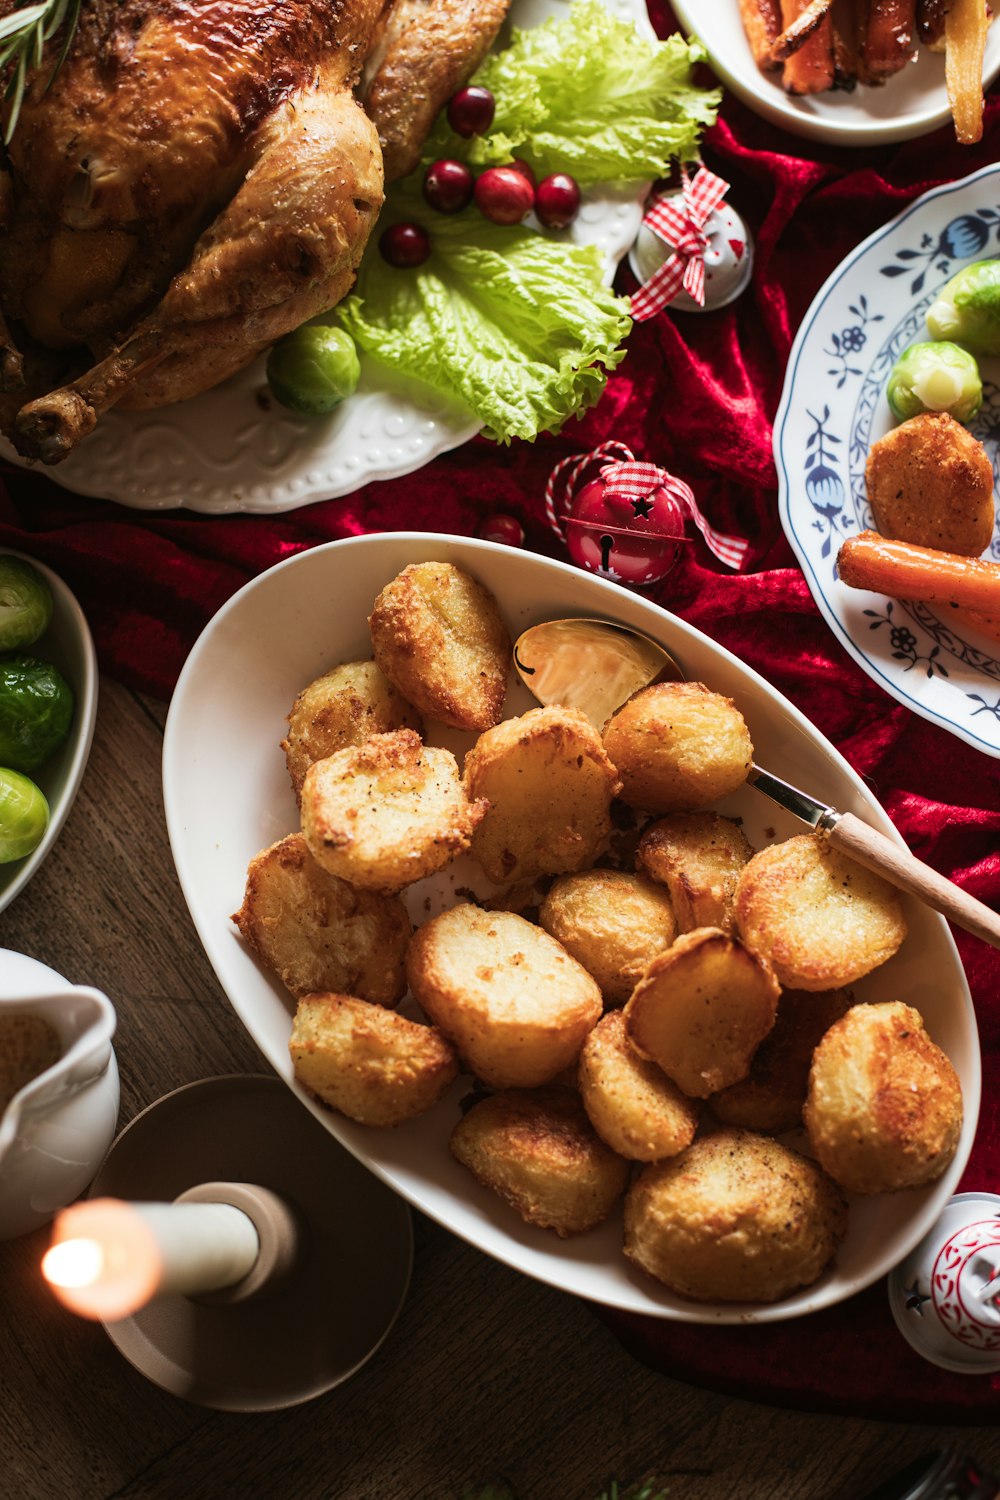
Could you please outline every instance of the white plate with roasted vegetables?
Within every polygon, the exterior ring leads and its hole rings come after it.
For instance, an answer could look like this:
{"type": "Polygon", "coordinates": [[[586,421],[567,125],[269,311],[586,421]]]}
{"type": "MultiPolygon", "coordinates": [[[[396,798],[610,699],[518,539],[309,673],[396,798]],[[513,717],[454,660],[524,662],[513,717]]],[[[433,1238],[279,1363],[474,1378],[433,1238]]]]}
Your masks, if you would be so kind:
{"type": "MultiPolygon", "coordinates": [[[[850,1198],[847,1228],[833,1264],[808,1286],[774,1301],[692,1300],[673,1292],[624,1258],[621,1201],[598,1226],[564,1238],[523,1218],[454,1157],[448,1143],[477,1085],[469,1072],[434,1075],[442,1038],[395,1075],[410,1107],[412,1080],[431,1091],[401,1123],[377,1125],[324,1104],[306,1081],[290,1051],[296,1008],[309,1012],[313,962],[355,962],[341,942],[316,944],[317,928],[339,920],[323,903],[301,843],[315,789],[306,770],[300,810],[283,747],[324,720],[308,696],[290,724],[293,703],[305,687],[341,663],[370,662],[375,641],[398,645],[396,603],[408,596],[403,570],[422,563],[432,582],[457,568],[492,595],[502,626],[511,639],[539,620],[593,615],[646,632],[676,655],[689,676],[732,701],[725,713],[744,716],[758,759],[796,784],[894,836],[891,823],[862,781],[798,711],[756,674],[694,629],[637,596],[562,563],[495,545],[440,535],[395,533],[322,545],[270,570],[235,595],[202,633],[181,673],[166,725],[163,772],[166,819],[179,878],[197,931],[230,1002],[272,1066],[321,1123],[409,1202],[494,1257],[555,1287],[610,1306],[669,1319],[714,1323],[764,1322],[793,1317],[840,1301],[887,1272],[928,1231],[957,1185],[972,1142],[979,1105],[980,1065],[975,1018],[961,964],[944,920],[907,898],[901,902],[906,935],[891,957],[850,986],[857,1001],[903,1000],[922,1015],[930,1035],[955,1068],[965,1109],[939,1176],[923,1186],[850,1198]],[[297,976],[275,964],[274,942],[288,934],[297,976]],[[289,903],[288,893],[304,877],[311,897],[289,903]]],[[[429,932],[443,933],[461,908],[470,921],[497,887],[484,877],[485,864],[448,843],[422,837],[422,857],[435,862],[380,919],[371,973],[364,958],[351,986],[383,985],[410,923],[422,933],[423,957],[409,940],[406,963],[414,985],[433,984],[429,932]]],[[[359,1021],[347,1044],[373,1048],[363,1067],[333,1073],[344,1087],[378,1074],[383,1033],[391,1057],[395,1031],[422,1021],[411,996],[394,1012],[395,997],[379,991],[389,1006],[339,997],[332,1007],[359,1021]]],[[[482,735],[445,727],[424,714],[424,744],[462,756],[475,744],[484,770],[485,740],[507,743],[508,721],[535,706],[505,652],[491,714],[502,722],[482,735]]],[[[800,826],[744,783],[720,799],[718,810],[757,850],[800,833],[800,826]]],[[[507,961],[492,938],[469,981],[488,998],[552,939],[512,911],[500,917],[505,931],[523,921],[524,947],[507,961]],[[490,983],[491,966],[503,962],[505,979],[490,983]]],[[[547,823],[577,793],[555,776],[585,777],[573,751],[543,777],[540,823],[547,823]]],[[[534,1066],[543,1044],[547,1068],[561,1060],[575,1019],[537,1039],[534,1024],[510,1042],[534,1066]]],[[[444,678],[473,630],[458,630],[444,654],[420,655],[401,647],[395,661],[444,678]]],[[[368,930],[373,894],[347,883],[330,892],[356,936],[368,930]]],[[[412,716],[404,729],[380,734],[410,766],[419,740],[412,716]]],[[[482,1036],[505,1037],[503,1017],[494,1016],[482,1036]]],[[[547,988],[530,988],[524,1003],[546,1004],[547,988]]],[[[436,808],[436,796],[420,797],[421,818],[436,808]]],[[[466,697],[477,684],[468,673],[458,689],[466,697]]],[[[356,744],[347,756],[375,754],[356,744]]],[[[346,855],[354,840],[334,840],[346,855]]],[[[707,946],[727,945],[720,931],[707,946]]],[[[622,821],[625,861],[630,833],[622,821]]],[[[413,858],[408,834],[401,855],[413,858]]]]}
{"type": "MultiPolygon", "coordinates": [[[[1000,755],[1000,605],[994,579],[1000,576],[1000,526],[989,515],[1000,457],[1000,359],[976,352],[970,366],[979,373],[973,411],[956,405],[986,471],[986,526],[971,548],[982,547],[981,556],[957,561],[957,583],[932,573],[892,591],[874,582],[864,589],[845,584],[837,560],[845,540],[878,530],[865,473],[870,451],[901,422],[890,406],[889,393],[909,374],[900,357],[914,345],[978,343],[975,303],[985,303],[985,324],[992,324],[1000,238],[1000,169],[992,167],[930,192],[860,245],[828,279],[805,316],[792,349],[774,435],[781,519],[816,601],[839,641],[870,676],[904,705],[990,755],[1000,755]],[[952,603],[948,590],[960,589],[952,603]]],[[[897,400],[900,415],[920,415],[897,400]]]]}
{"type": "MultiPolygon", "coordinates": [[[[825,31],[814,31],[799,51],[785,51],[785,61],[770,62],[767,56],[782,33],[781,0],[712,0],[708,5],[678,0],[673,9],[682,26],[706,45],[716,75],[753,110],[793,134],[835,145],[868,146],[919,137],[948,123],[954,116],[959,138],[975,139],[983,92],[1000,70],[1000,34],[994,26],[985,39],[985,57],[973,47],[964,69],[960,103],[954,109],[946,76],[946,57],[922,40],[923,35],[941,48],[944,6],[911,2],[875,7],[862,0],[834,9],[835,25],[857,23],[859,39],[849,45],[843,30],[834,45],[828,20],[825,31]],[[917,14],[927,17],[923,29],[917,23],[917,14]],[[868,76],[881,82],[862,82],[868,76]]],[[[789,15],[808,9],[804,4],[785,7],[789,15]]],[[[822,7],[822,0],[807,7],[814,17],[822,7]]],[[[960,53],[952,41],[952,63],[960,53]]]]}
{"type": "Polygon", "coordinates": [[[597,400],[630,330],[627,303],[609,290],[615,268],[639,231],[648,181],[666,171],[675,153],[695,156],[702,127],[713,119],[719,92],[690,85],[691,65],[702,53],[679,36],[657,42],[642,0],[514,0],[494,52],[475,76],[495,95],[493,125],[471,140],[439,122],[417,170],[390,189],[361,265],[355,292],[320,321],[348,331],[358,347],[318,372],[311,354],[283,361],[277,388],[302,408],[295,411],[277,401],[262,357],[240,374],[190,400],[142,412],[108,410],[95,430],[52,473],[71,490],[143,509],[183,507],[207,513],[284,511],[413,470],[483,430],[503,442],[553,429],[597,400]],[[545,229],[534,212],[521,224],[491,222],[473,203],[458,212],[435,212],[420,191],[425,168],[437,158],[469,160],[474,175],[509,160],[514,149],[541,181],[555,173],[570,173],[583,197],[568,227],[545,229]],[[390,265],[379,251],[381,237],[401,222],[427,229],[431,257],[420,266],[390,265]],[[325,413],[306,414],[318,387],[348,394],[325,413]]]}

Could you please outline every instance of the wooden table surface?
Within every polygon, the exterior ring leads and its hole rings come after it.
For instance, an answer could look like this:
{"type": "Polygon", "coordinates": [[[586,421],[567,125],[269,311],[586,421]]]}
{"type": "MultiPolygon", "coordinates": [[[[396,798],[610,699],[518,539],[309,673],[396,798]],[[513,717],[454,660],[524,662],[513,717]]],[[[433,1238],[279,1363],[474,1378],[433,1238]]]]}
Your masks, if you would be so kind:
{"type": "MultiPolygon", "coordinates": [[[[453,1500],[471,1482],[503,1474],[522,1500],[594,1500],[613,1478],[627,1482],[655,1469],[673,1497],[701,1500],[856,1500],[909,1460],[939,1445],[960,1447],[1000,1471],[1000,1429],[914,1427],[792,1412],[717,1395],[656,1374],[627,1355],[588,1305],[509,1270],[417,1215],[415,1272],[402,1314],[379,1352],[351,1381],[305,1405],[265,1416],[223,1414],[176,1399],[146,1381],[120,1355],[101,1328],[63,1311],[42,1285],[37,1266],[49,1239],[45,1230],[0,1245],[0,1497],[9,1500],[145,1500],[149,1497],[249,1500],[453,1500]]],[[[0,946],[41,959],[71,981],[102,988],[118,1009],[116,1049],[122,1079],[121,1127],[148,1104],[184,1083],[225,1073],[270,1071],[230,1008],[201,949],[175,876],[164,824],[160,785],[160,749],[166,708],[103,678],[95,743],[82,788],[60,840],[33,881],[0,918],[0,946]]]]}

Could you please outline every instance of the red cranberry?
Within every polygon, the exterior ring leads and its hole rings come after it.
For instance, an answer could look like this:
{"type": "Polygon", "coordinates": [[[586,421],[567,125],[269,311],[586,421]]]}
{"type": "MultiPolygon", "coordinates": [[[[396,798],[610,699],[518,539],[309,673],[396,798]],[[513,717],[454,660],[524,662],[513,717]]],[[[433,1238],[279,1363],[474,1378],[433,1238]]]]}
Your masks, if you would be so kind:
{"type": "Polygon", "coordinates": [[[552,229],[563,229],[573,222],[579,210],[581,199],[580,190],[574,178],[567,173],[556,173],[546,178],[538,185],[535,201],[535,210],[538,218],[544,227],[552,229]]]}
{"type": "Polygon", "coordinates": [[[522,159],[518,158],[514,158],[511,162],[506,164],[513,170],[518,171],[530,184],[533,190],[536,188],[536,175],[530,165],[522,159]]]}
{"type": "Polygon", "coordinates": [[[494,515],[484,518],[476,529],[479,538],[518,547],[524,544],[524,528],[515,516],[504,513],[495,513],[494,515]]]}
{"type": "Polygon", "coordinates": [[[492,123],[495,111],[495,98],[488,89],[473,84],[461,89],[452,96],[447,105],[447,118],[451,127],[457,134],[466,137],[484,133],[492,123]]]}
{"type": "Polygon", "coordinates": [[[474,198],[476,205],[485,217],[498,224],[511,225],[521,222],[532,208],[534,201],[534,190],[523,174],[510,167],[497,167],[487,169],[477,178],[474,189],[474,198]]]}
{"type": "Polygon", "coordinates": [[[382,234],[379,240],[379,248],[383,257],[389,264],[399,268],[413,268],[425,263],[430,253],[430,240],[426,230],[420,224],[403,222],[391,225],[382,234]]]}
{"type": "Polygon", "coordinates": [[[465,208],[472,200],[474,178],[470,168],[460,160],[442,159],[433,163],[426,171],[423,183],[423,195],[428,204],[437,211],[445,213],[455,213],[465,208]]]}

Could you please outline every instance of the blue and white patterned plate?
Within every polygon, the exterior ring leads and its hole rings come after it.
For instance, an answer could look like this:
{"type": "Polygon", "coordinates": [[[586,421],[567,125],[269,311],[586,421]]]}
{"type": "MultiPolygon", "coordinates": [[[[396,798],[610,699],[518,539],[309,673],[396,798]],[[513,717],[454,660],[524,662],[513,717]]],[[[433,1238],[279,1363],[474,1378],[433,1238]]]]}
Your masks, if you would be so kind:
{"type": "MultiPolygon", "coordinates": [[[[805,316],[792,349],[774,431],[781,522],[820,609],[843,646],[882,687],[909,708],[989,754],[1000,757],[1000,645],[975,632],[955,627],[938,607],[894,600],[844,586],[836,574],[836,554],[844,537],[873,526],[863,473],[870,444],[895,425],[885,398],[886,379],[899,353],[910,343],[928,337],[924,318],[939,289],[966,263],[1000,255],[1000,164],[928,193],[861,244],[828,279],[805,316]]],[[[984,405],[969,429],[984,443],[998,475],[1000,467],[1000,360],[982,360],[984,405]]],[[[1000,562],[1000,527],[985,555],[1000,562]]]]}

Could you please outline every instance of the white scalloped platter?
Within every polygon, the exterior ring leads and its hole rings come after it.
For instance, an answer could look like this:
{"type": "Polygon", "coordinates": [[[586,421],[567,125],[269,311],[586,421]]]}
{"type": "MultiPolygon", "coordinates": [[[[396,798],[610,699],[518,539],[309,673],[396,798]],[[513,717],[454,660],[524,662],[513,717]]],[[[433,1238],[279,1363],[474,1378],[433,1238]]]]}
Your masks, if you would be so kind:
{"type": "MultiPolygon", "coordinates": [[[[905,140],[931,132],[950,121],[943,56],[919,47],[916,59],[879,87],[858,86],[852,91],[836,91],[797,97],[785,93],[778,74],[765,74],[756,66],[741,22],[739,0],[674,0],[673,10],[682,29],[700,38],[708,51],[713,71],[751,110],[794,135],[835,145],[864,147],[905,140]]],[[[992,27],[988,36],[984,64],[984,86],[988,88],[1000,71],[1000,27],[992,27]]]]}
{"type": "MultiPolygon", "coordinates": [[[[473,437],[481,425],[467,410],[457,410],[428,389],[405,388],[387,378],[386,371],[363,356],[359,389],[327,418],[303,418],[279,406],[269,397],[263,356],[239,375],[187,402],[146,412],[108,411],[93,434],[48,474],[70,491],[149,511],[180,507],[204,513],[277,513],[353,492],[360,485],[409,473],[473,437]]],[[[579,216],[566,234],[573,243],[597,245],[605,257],[607,283],[640,229],[646,183],[622,190],[611,186],[585,193],[579,216]]],[[[567,12],[570,0],[512,0],[509,22],[523,30],[567,12]]],[[[654,36],[643,0],[604,0],[608,7],[650,37],[654,36]]],[[[0,455],[21,466],[30,466],[0,437],[0,455]]]]}
{"type": "MultiPolygon", "coordinates": [[[[858,1000],[904,998],[922,1013],[931,1034],[953,1061],[962,1083],[966,1117],[956,1157],[938,1181],[923,1189],[851,1201],[849,1229],[833,1268],[815,1285],[772,1305],[704,1305],[684,1301],[631,1267],[623,1256],[621,1211],[596,1230],[565,1240],[525,1224],[451,1157],[448,1140],[472,1080],[462,1076],[433,1110],[392,1130],[368,1129],[322,1107],[294,1081],[288,1047],[294,1001],[255,960],[230,919],[242,901],[250,858],[298,827],[297,811],[280,746],[292,700],[301,688],[335,663],[371,656],[367,617],[378,591],[408,563],[435,559],[463,566],[495,593],[512,637],[542,619],[589,615],[618,621],[653,636],[678,658],[687,674],[732,697],[746,716],[761,764],[833,805],[855,813],[898,841],[893,825],[863,782],[802,714],[756,673],[686,623],[618,586],[556,561],[501,546],[434,534],[390,533],[321,545],[270,569],[238,592],[208,624],[182,670],[167,718],[162,761],[166,820],[179,880],[202,944],[232,1006],[275,1071],[335,1137],[410,1203],[490,1255],[545,1283],[605,1305],[687,1323],[777,1322],[835,1304],[887,1273],[926,1234],[955,1190],[974,1138],[980,1091],[980,1053],[971,996],[945,920],[904,897],[909,934],[893,959],[852,987],[858,1000]]],[[[404,893],[412,921],[420,923],[471,888],[486,896],[481,872],[467,855],[404,893]]],[[[790,816],[747,786],[718,805],[723,814],[738,818],[755,848],[802,831],[790,816]]],[[[475,737],[429,725],[428,739],[461,755],[475,737]]],[[[535,705],[512,672],[505,711],[514,716],[535,705]]]]}

